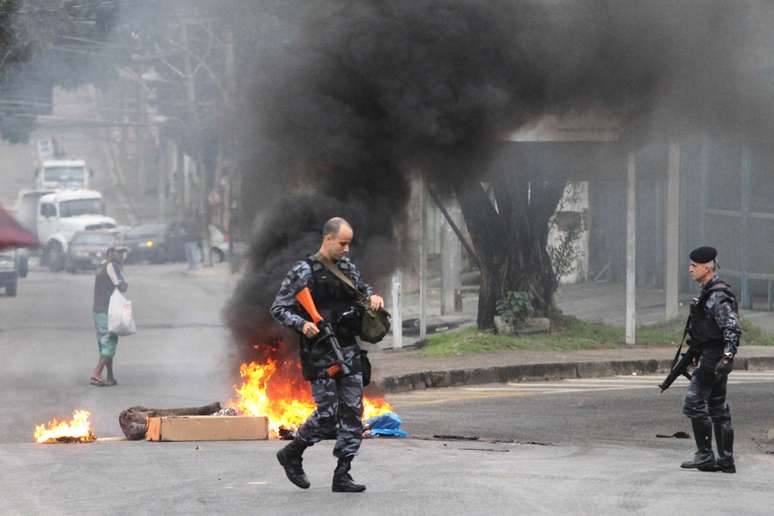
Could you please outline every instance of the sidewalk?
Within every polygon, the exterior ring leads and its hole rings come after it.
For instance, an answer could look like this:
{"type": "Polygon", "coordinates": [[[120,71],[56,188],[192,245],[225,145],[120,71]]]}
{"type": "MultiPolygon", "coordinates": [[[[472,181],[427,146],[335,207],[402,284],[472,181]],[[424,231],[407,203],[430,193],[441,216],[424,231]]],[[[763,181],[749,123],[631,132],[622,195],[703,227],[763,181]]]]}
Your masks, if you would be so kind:
{"type": "MultiPolygon", "coordinates": [[[[447,387],[457,385],[500,383],[512,381],[535,381],[568,378],[579,378],[668,372],[675,350],[671,347],[633,347],[626,348],[568,351],[533,351],[519,350],[490,353],[471,354],[454,357],[421,357],[419,350],[389,351],[370,351],[369,356],[374,367],[374,383],[388,392],[397,392],[434,387],[447,387]]],[[[734,367],[738,370],[774,369],[774,347],[741,345],[734,367]]]]}
{"type": "MultiPolygon", "coordinates": [[[[464,355],[455,357],[422,357],[419,350],[408,348],[391,350],[391,336],[387,336],[381,350],[369,345],[369,357],[373,363],[375,383],[389,392],[457,385],[608,376],[621,374],[667,372],[676,351],[673,347],[658,347],[636,346],[625,348],[567,351],[538,351],[518,350],[464,355]]],[[[589,283],[574,285],[563,285],[557,293],[557,305],[566,314],[575,316],[583,320],[623,326],[625,317],[625,289],[623,285],[604,283],[589,283]]],[[[663,322],[665,308],[664,291],[655,289],[637,289],[638,326],[663,322]]],[[[774,347],[758,346],[744,346],[744,336],[735,367],[739,369],[759,369],[774,368],[774,347]]],[[[451,316],[441,316],[431,297],[429,322],[460,322],[473,323],[475,319],[476,299],[471,293],[465,300],[464,313],[451,316]]],[[[774,332],[774,312],[751,310],[744,310],[741,314],[765,331],[774,332]]],[[[404,337],[404,345],[418,340],[404,337]]],[[[681,296],[681,303],[690,296],[681,296]]]]}

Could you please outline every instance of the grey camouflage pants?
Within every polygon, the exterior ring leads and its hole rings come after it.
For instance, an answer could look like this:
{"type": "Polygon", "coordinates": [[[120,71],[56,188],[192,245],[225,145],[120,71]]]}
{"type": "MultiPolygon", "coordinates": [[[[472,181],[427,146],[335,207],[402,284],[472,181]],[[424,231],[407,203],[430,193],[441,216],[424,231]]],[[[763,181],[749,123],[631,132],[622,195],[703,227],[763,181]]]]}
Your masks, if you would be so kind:
{"type": "Polygon", "coordinates": [[[339,426],[333,454],[337,457],[347,457],[356,455],[362,441],[363,427],[362,423],[363,405],[362,373],[356,373],[352,375],[318,379],[311,382],[313,397],[317,406],[315,412],[303,424],[298,430],[297,437],[310,446],[335,433],[337,422],[339,426]]]}
{"type": "Polygon", "coordinates": [[[686,394],[683,409],[684,415],[692,419],[704,419],[719,423],[726,422],[730,423],[731,415],[726,399],[728,376],[717,378],[714,371],[715,361],[707,365],[703,364],[695,370],[686,394]]]}

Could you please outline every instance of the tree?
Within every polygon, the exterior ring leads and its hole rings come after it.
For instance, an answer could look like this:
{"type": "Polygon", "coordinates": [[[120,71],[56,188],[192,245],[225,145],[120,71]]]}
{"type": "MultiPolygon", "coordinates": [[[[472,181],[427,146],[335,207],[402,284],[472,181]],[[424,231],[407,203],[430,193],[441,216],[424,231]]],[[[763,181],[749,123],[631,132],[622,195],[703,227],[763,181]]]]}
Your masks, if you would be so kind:
{"type": "MultiPolygon", "coordinates": [[[[552,316],[558,268],[546,246],[550,222],[566,185],[567,172],[535,160],[519,159],[507,170],[493,168],[501,136],[549,114],[594,111],[618,113],[624,126],[623,143],[644,141],[655,126],[661,139],[692,133],[712,121],[719,132],[742,124],[740,113],[759,112],[768,102],[742,95],[733,85],[744,83],[748,73],[740,57],[750,40],[741,12],[721,1],[650,2],[495,0],[489,2],[434,0],[409,2],[329,2],[327,13],[304,25],[279,62],[267,63],[267,70],[256,81],[260,95],[251,100],[257,127],[251,131],[253,181],[248,192],[255,198],[269,198],[302,188],[315,191],[323,202],[331,198],[344,206],[361,201],[373,207],[370,216],[393,228],[401,227],[407,176],[420,172],[459,200],[481,270],[478,324],[482,329],[491,329],[497,299],[507,290],[527,291],[537,312],[552,316]],[[742,102],[759,109],[737,107],[742,102]]],[[[268,269],[286,249],[271,251],[269,231],[255,246],[255,278],[274,277],[268,269]]],[[[309,232],[308,226],[282,232],[288,243],[309,232]]],[[[306,222],[309,209],[299,201],[295,216],[306,222]]]]}
{"type": "Polygon", "coordinates": [[[460,204],[476,253],[481,273],[477,324],[481,329],[493,328],[496,303],[509,291],[527,292],[535,312],[548,317],[555,315],[554,296],[557,277],[547,245],[551,219],[564,192],[567,181],[565,176],[540,174],[533,168],[523,168],[512,173],[498,173],[492,179],[489,191],[480,183],[471,184],[459,183],[454,185],[455,194],[460,204]]]}

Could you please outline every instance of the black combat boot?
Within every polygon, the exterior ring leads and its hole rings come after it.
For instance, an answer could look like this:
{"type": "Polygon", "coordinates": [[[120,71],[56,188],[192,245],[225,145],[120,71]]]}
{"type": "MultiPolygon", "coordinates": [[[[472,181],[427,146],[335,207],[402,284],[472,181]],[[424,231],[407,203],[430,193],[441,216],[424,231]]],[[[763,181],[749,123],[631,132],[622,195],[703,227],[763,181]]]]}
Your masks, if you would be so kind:
{"type": "Polygon", "coordinates": [[[734,433],[729,422],[713,422],[717,451],[717,460],[714,466],[698,468],[703,471],[721,471],[727,473],[736,473],[735,463],[733,455],[733,447],[734,433]]]}
{"type": "Polygon", "coordinates": [[[310,487],[310,483],[302,467],[302,456],[303,452],[308,446],[298,439],[295,439],[276,453],[279,462],[283,467],[288,479],[294,484],[302,489],[306,489],[310,487]]]}
{"type": "Polygon", "coordinates": [[[712,425],[709,420],[696,418],[691,420],[695,439],[697,447],[697,451],[693,459],[682,463],[681,467],[686,469],[714,467],[716,463],[714,454],[712,448],[712,425]]]}
{"type": "Polygon", "coordinates": [[[356,484],[349,473],[353,457],[343,457],[338,459],[338,463],[333,475],[332,488],[332,492],[350,492],[354,493],[358,492],[362,492],[366,490],[366,485],[356,484]]]}

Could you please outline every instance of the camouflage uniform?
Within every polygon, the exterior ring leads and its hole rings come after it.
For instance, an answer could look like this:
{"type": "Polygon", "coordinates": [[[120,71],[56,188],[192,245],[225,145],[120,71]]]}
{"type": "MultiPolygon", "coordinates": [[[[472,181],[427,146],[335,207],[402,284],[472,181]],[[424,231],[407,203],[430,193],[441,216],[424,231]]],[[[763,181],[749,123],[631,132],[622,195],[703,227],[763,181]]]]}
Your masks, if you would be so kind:
{"type": "MultiPolygon", "coordinates": [[[[317,407],[315,412],[298,430],[297,436],[307,447],[326,437],[338,433],[333,455],[340,457],[351,457],[356,454],[362,441],[363,385],[359,346],[356,339],[356,331],[348,331],[343,325],[338,324],[342,315],[355,305],[356,300],[353,292],[311,256],[308,260],[297,262],[285,277],[270,310],[275,320],[284,325],[297,331],[300,336],[300,353],[304,377],[311,382],[313,396],[317,407]],[[333,378],[328,377],[326,369],[335,363],[335,357],[329,346],[317,345],[314,339],[308,339],[301,334],[304,323],[311,319],[297,303],[295,299],[296,294],[308,286],[318,310],[324,319],[332,322],[341,347],[342,354],[351,372],[347,376],[340,374],[333,378]]],[[[363,282],[356,266],[347,258],[336,261],[336,265],[350,278],[359,291],[368,296],[373,295],[373,289],[363,282]]]]}
{"type": "Polygon", "coordinates": [[[699,453],[703,451],[705,457],[712,455],[711,438],[713,425],[718,448],[718,463],[724,462],[733,467],[733,432],[729,407],[726,401],[728,371],[722,372],[717,369],[722,361],[732,362],[733,358],[737,352],[741,334],[737,313],[738,309],[736,299],[730,287],[715,277],[703,287],[696,313],[692,316],[689,333],[692,343],[698,343],[701,347],[699,366],[695,371],[685,398],[683,413],[691,419],[699,453]]]}

